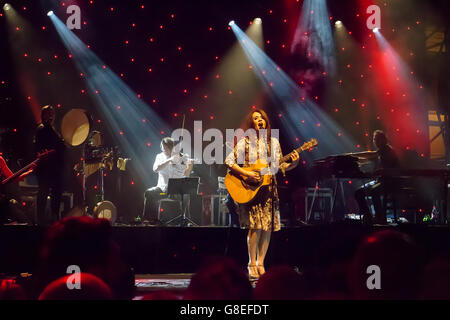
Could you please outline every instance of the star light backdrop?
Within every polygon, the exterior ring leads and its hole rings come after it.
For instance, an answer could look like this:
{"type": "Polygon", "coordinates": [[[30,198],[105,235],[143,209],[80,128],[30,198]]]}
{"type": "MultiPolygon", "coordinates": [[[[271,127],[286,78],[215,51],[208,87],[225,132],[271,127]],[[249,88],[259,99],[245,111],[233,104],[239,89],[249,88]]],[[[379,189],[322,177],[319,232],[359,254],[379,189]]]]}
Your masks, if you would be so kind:
{"type": "MultiPolygon", "coordinates": [[[[209,128],[235,128],[240,126],[244,117],[252,108],[261,107],[269,111],[273,127],[280,129],[282,146],[285,153],[312,137],[318,137],[323,147],[303,157],[301,172],[315,159],[332,154],[372,149],[371,132],[376,129],[384,129],[396,150],[413,151],[425,159],[429,154],[427,111],[445,109],[436,93],[438,74],[441,66],[427,47],[427,30],[443,28],[446,20],[445,1],[379,1],[359,0],[337,1],[314,0],[252,1],[69,1],[11,1],[0,12],[1,47],[0,82],[1,125],[3,134],[2,152],[12,159],[32,159],[31,147],[41,105],[52,104],[58,109],[57,128],[63,115],[73,108],[84,108],[93,116],[94,128],[105,134],[106,144],[119,146],[124,155],[132,157],[136,165],[129,182],[138,203],[145,188],[156,183],[156,175],[151,172],[153,160],[159,150],[159,141],[173,129],[180,128],[185,116],[185,129],[192,130],[194,120],[203,120],[203,131],[209,128]],[[367,18],[366,7],[375,3],[381,7],[381,29],[376,34],[366,27],[367,18]],[[81,29],[61,32],[68,17],[66,10],[73,3],[81,8],[81,29]],[[283,101],[269,98],[287,86],[298,91],[298,96],[290,96],[295,102],[283,107],[283,101]],[[229,24],[230,20],[248,36],[247,49],[229,24]],[[280,75],[260,77],[266,67],[278,71],[280,75]],[[248,50],[253,45],[253,60],[248,50]],[[54,17],[46,15],[52,9],[54,17]]],[[[67,172],[80,158],[81,148],[71,148],[67,172]]]]}

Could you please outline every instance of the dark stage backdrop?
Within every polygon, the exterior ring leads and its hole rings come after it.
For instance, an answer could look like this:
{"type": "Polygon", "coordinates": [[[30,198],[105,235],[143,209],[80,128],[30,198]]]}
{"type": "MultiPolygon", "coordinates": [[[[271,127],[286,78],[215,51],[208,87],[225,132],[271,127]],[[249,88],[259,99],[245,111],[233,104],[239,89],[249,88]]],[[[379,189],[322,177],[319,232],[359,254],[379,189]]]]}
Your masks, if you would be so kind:
{"type": "MultiPolygon", "coordinates": [[[[439,86],[436,75],[445,63],[446,52],[437,53],[442,59],[435,58],[427,48],[426,35],[429,30],[445,30],[448,10],[445,1],[386,1],[382,4],[382,32],[415,78],[411,92],[420,94],[424,103],[412,115],[402,106],[394,105],[394,100],[380,99],[389,91],[400,96],[405,93],[394,86],[390,91],[378,83],[383,74],[373,70],[383,63],[368,51],[376,47],[374,38],[365,26],[367,17],[364,5],[370,2],[351,0],[328,1],[328,21],[335,39],[336,74],[327,74],[322,67],[308,61],[298,51],[292,54],[292,43],[305,0],[212,1],[208,0],[176,1],[93,0],[65,1],[47,0],[11,1],[17,15],[11,19],[3,9],[0,18],[0,119],[1,150],[14,171],[33,159],[32,144],[40,107],[51,103],[57,110],[56,129],[60,129],[61,118],[72,108],[83,108],[92,115],[93,129],[104,133],[104,144],[111,147],[116,146],[123,157],[130,157],[117,133],[95,102],[94,96],[63,43],[46,13],[51,9],[64,23],[69,16],[65,10],[71,5],[78,5],[81,11],[81,28],[73,33],[150,108],[172,129],[181,127],[185,115],[185,128],[192,130],[194,120],[203,120],[203,131],[209,128],[235,128],[241,125],[245,114],[254,106],[269,110],[273,128],[280,128],[282,149],[285,153],[300,145],[307,134],[294,136],[285,126],[284,116],[298,124],[294,131],[301,133],[301,119],[292,114],[284,114],[275,101],[270,99],[261,86],[250,87],[237,81],[240,72],[253,73],[242,52],[235,63],[228,64],[237,39],[227,23],[232,19],[245,31],[256,16],[262,19],[264,52],[300,86],[303,78],[312,86],[307,96],[332,120],[344,128],[354,144],[352,150],[340,150],[337,145],[335,152],[363,151],[371,147],[371,131],[383,128],[393,140],[395,149],[408,151],[418,158],[425,158],[429,155],[427,110],[445,110],[446,96],[438,99],[434,89],[439,86]],[[344,46],[337,42],[334,23],[339,20],[343,21],[348,39],[344,46]],[[246,65],[245,70],[232,71],[233,65],[246,65]],[[405,126],[413,116],[415,125],[405,126]],[[398,10],[403,3],[409,10],[398,10]],[[301,73],[306,70],[313,72],[306,75],[301,73]]],[[[122,214],[131,220],[141,209],[144,189],[156,184],[157,174],[150,174],[151,179],[143,182],[142,175],[132,161],[128,172],[119,177],[113,172],[107,172],[107,196],[124,201],[122,214]],[[121,189],[116,188],[120,178],[121,189]]],[[[82,147],[71,147],[66,165],[66,189],[80,198],[80,184],[72,168],[80,160],[82,147]]],[[[289,173],[286,184],[292,189],[309,184],[306,170],[314,159],[325,155],[318,152],[302,159],[300,167],[289,173]]],[[[224,174],[224,167],[200,165],[195,169],[213,194],[216,189],[216,177],[224,174]]],[[[147,169],[151,173],[154,156],[160,152],[158,143],[148,143],[144,136],[138,143],[148,144],[147,169]]],[[[160,136],[151,137],[155,142],[168,135],[161,127],[160,136]]],[[[257,78],[253,75],[248,80],[258,84],[257,78]]],[[[131,136],[132,132],[122,133],[131,136]]]]}

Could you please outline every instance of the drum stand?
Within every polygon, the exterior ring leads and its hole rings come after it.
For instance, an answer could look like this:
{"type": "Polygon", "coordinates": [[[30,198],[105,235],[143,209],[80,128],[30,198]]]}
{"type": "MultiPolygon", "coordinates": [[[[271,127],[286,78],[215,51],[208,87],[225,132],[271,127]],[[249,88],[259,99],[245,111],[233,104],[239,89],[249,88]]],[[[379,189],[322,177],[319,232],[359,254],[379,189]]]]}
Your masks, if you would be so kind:
{"type": "MultiPolygon", "coordinates": [[[[82,184],[83,204],[83,215],[89,215],[88,208],[86,193],[87,192],[86,185],[86,175],[83,169],[82,178],[82,184]]],[[[96,198],[96,204],[97,204],[104,201],[104,173],[103,164],[99,167],[100,181],[99,180],[100,187],[100,198],[97,200],[96,198]]],[[[103,163],[103,159],[102,162],[103,163]]]]}

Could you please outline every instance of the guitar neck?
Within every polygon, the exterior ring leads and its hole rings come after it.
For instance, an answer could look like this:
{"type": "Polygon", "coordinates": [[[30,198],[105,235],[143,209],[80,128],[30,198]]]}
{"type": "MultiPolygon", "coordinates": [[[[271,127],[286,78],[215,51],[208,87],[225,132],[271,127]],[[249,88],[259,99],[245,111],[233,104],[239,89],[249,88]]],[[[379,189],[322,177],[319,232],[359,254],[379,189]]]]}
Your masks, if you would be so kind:
{"type": "Polygon", "coordinates": [[[34,161],[18,171],[11,176],[5,179],[1,182],[1,184],[5,184],[13,180],[19,176],[23,173],[27,171],[33,164],[37,162],[37,160],[34,161]]]}
{"type": "Polygon", "coordinates": [[[291,159],[291,156],[296,150],[299,154],[305,150],[303,147],[300,147],[296,149],[291,152],[280,159],[279,164],[281,164],[285,162],[286,162],[291,159]]]}

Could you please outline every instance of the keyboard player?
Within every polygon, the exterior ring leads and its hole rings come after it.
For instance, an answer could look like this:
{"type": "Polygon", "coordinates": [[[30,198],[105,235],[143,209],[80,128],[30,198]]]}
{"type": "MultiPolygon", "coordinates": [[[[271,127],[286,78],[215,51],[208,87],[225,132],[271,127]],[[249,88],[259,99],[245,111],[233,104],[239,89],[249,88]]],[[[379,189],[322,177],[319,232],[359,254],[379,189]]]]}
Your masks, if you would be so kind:
{"type": "MultiPolygon", "coordinates": [[[[375,211],[375,224],[386,224],[386,212],[384,212],[381,201],[381,196],[386,193],[395,188],[395,181],[389,181],[378,179],[365,184],[355,192],[355,197],[358,203],[364,222],[370,224],[373,222],[369,207],[366,201],[366,197],[371,196],[375,211]]],[[[373,144],[377,150],[350,154],[362,160],[375,161],[375,169],[394,169],[399,167],[399,160],[393,148],[389,145],[388,140],[384,132],[380,130],[375,130],[373,134],[373,144]]]]}

